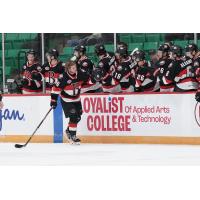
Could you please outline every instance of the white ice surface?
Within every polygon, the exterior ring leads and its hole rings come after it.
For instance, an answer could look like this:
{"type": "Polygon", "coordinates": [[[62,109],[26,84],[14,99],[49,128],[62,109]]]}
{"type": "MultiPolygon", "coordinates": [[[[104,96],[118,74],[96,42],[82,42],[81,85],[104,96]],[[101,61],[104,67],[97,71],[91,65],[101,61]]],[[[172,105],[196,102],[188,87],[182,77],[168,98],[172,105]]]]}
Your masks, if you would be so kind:
{"type": "Polygon", "coordinates": [[[81,144],[80,146],[76,146],[67,144],[36,144],[30,143],[27,147],[20,149],[16,149],[13,143],[0,143],[0,165],[200,165],[200,146],[180,145],[152,145],[120,144],[81,144]]]}

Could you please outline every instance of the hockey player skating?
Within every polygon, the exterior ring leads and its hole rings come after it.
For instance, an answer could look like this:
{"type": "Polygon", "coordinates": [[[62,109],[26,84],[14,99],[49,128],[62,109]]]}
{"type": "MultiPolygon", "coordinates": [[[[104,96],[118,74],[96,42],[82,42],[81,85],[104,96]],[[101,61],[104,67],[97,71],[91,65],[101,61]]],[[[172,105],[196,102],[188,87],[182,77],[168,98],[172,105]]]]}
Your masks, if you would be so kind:
{"type": "Polygon", "coordinates": [[[41,71],[42,73],[42,68],[38,61],[36,51],[32,50],[31,50],[27,52],[27,62],[23,65],[22,70],[22,93],[25,94],[36,94],[42,92],[42,79],[43,77],[41,71]]]}
{"type": "Polygon", "coordinates": [[[42,68],[42,73],[45,79],[46,87],[46,93],[50,93],[53,86],[57,81],[64,71],[64,63],[61,61],[59,61],[59,52],[55,49],[51,49],[50,51],[46,53],[46,57],[48,62],[43,65],[42,68]]]}
{"type": "Polygon", "coordinates": [[[69,61],[68,63],[67,61],[65,68],[65,72],[63,73],[63,77],[59,79],[59,81],[53,86],[51,94],[51,101],[50,105],[55,109],[57,105],[58,96],[60,95],[62,108],[64,112],[66,118],[69,118],[69,122],[67,128],[65,132],[68,139],[70,143],[80,144],[80,139],[76,136],[77,126],[77,125],[81,119],[82,111],[82,107],[80,97],[80,92],[83,85],[92,83],[92,82],[89,75],[88,75],[87,71],[82,68],[77,69],[77,65],[74,61],[69,61]]]}

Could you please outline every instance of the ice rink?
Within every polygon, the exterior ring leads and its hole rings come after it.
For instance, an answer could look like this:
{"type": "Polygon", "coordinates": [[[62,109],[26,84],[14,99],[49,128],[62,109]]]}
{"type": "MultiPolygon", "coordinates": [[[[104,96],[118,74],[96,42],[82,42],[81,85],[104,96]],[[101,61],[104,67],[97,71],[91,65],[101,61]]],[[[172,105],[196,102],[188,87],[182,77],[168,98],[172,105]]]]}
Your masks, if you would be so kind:
{"type": "Polygon", "coordinates": [[[30,143],[27,147],[19,149],[15,148],[13,143],[0,143],[0,165],[196,165],[200,164],[200,146],[178,145],[155,145],[117,144],[81,144],[80,146],[65,144],[36,144],[30,143]]]}

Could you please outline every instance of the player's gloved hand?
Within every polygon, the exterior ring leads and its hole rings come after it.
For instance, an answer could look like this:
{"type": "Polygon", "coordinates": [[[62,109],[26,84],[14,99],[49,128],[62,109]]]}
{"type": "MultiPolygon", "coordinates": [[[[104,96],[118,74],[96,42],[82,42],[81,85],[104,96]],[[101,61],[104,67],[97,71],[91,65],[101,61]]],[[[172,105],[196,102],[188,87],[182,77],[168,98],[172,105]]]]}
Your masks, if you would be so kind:
{"type": "Polygon", "coordinates": [[[22,86],[27,86],[29,84],[29,80],[25,78],[24,79],[23,78],[21,82],[22,86]]]}
{"type": "Polygon", "coordinates": [[[41,81],[42,78],[40,74],[36,72],[34,72],[30,75],[32,75],[32,79],[37,81],[41,81]]]}
{"type": "Polygon", "coordinates": [[[200,92],[197,92],[195,96],[196,101],[199,102],[200,102],[200,92]]]}
{"type": "Polygon", "coordinates": [[[54,110],[57,106],[57,101],[53,99],[51,99],[50,106],[53,107],[54,110]]]}

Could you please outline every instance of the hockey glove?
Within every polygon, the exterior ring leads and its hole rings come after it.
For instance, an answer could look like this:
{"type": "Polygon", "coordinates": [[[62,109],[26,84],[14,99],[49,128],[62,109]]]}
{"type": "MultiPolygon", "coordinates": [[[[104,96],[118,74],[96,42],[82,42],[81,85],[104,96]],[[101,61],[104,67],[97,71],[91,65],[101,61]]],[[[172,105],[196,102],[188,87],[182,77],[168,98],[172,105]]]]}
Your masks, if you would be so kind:
{"type": "Polygon", "coordinates": [[[50,106],[53,107],[54,110],[57,106],[57,104],[58,94],[51,93],[51,99],[50,106]]]}
{"type": "Polygon", "coordinates": [[[195,96],[196,101],[199,102],[200,102],[200,92],[197,92],[195,96]]]}
{"type": "Polygon", "coordinates": [[[54,110],[57,106],[57,101],[56,101],[52,99],[50,103],[50,106],[53,107],[54,110]]]}

